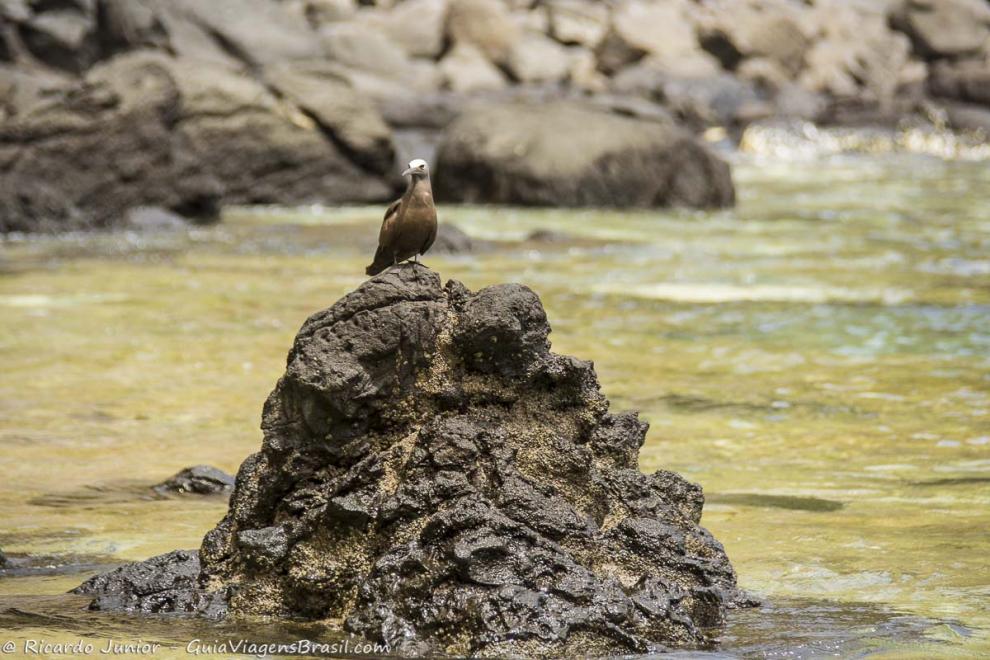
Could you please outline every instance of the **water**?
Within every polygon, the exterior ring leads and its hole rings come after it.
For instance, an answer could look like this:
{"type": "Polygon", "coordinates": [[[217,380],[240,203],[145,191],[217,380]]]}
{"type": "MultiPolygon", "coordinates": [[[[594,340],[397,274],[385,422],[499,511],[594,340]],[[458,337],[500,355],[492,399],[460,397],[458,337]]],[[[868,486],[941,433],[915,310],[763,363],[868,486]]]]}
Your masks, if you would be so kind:
{"type": "MultiPolygon", "coordinates": [[[[738,157],[739,207],[722,212],[618,212],[444,208],[441,215],[475,237],[501,241],[486,252],[467,256],[428,256],[429,265],[473,288],[504,281],[523,281],[541,294],[552,322],[554,350],[593,360],[614,409],[637,408],[652,425],[641,459],[641,469],[673,468],[705,486],[705,523],[726,546],[744,588],[766,600],[767,606],[733,615],[720,652],[730,656],[972,657],[990,652],[990,293],[990,169],[986,162],[952,162],[902,154],[782,162],[738,157]],[[523,240],[537,228],[566,232],[571,238],[551,243],[523,240]]],[[[221,226],[176,234],[119,234],[7,240],[0,252],[0,544],[21,565],[0,578],[0,640],[155,640],[167,646],[158,656],[182,656],[189,639],[241,635],[251,639],[336,638],[325,626],[160,621],[86,613],[84,599],[63,595],[101,565],[196,546],[226,509],[220,499],[153,499],[146,487],[193,463],[209,463],[232,472],[260,444],[260,405],[281,372],[291,339],[305,317],[359,284],[376,237],[381,208],[231,210],[221,226]]]]}

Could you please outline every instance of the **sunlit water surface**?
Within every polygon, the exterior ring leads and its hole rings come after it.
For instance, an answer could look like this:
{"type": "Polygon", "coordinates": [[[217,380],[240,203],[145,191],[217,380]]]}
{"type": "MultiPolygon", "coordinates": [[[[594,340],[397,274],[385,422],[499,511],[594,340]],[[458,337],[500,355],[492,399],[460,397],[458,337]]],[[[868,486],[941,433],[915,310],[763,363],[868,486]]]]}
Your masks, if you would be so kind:
{"type": "MultiPolygon", "coordinates": [[[[475,289],[497,282],[521,281],[540,293],[552,321],[554,350],[593,360],[614,409],[637,408],[652,426],[640,459],[643,471],[671,468],[702,484],[708,497],[703,522],[724,542],[744,588],[767,601],[765,607],[733,615],[719,651],[729,656],[976,656],[990,651],[990,169],[984,163],[959,163],[902,155],[769,164],[750,159],[736,164],[739,206],[725,212],[619,212],[442,208],[442,219],[496,245],[472,255],[428,255],[427,264],[475,289]],[[570,235],[550,243],[524,240],[538,228],[570,235]]],[[[259,444],[260,405],[282,370],[289,342],[305,317],[360,284],[376,237],[381,208],[231,210],[221,226],[169,234],[117,234],[6,240],[0,253],[0,543],[18,566],[0,579],[0,640],[154,639],[167,645],[159,654],[182,656],[189,639],[238,635],[256,639],[334,636],[324,628],[252,622],[216,625],[85,613],[85,599],[61,595],[103,565],[196,546],[226,509],[220,499],[152,499],[145,488],[188,465],[207,462],[232,472],[259,444]]]]}

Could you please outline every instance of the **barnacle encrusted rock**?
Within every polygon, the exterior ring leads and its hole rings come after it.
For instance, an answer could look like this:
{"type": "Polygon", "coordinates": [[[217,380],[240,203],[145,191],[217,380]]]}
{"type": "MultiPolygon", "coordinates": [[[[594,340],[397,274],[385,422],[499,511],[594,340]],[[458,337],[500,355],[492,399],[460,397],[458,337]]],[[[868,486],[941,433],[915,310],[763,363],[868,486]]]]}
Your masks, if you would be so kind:
{"type": "MultiPolygon", "coordinates": [[[[637,458],[647,427],[634,413],[610,414],[591,363],[549,352],[547,318],[537,294],[523,285],[496,285],[474,293],[418,264],[405,264],[379,275],[304,323],[289,354],[287,368],[263,408],[264,446],[242,464],[226,517],[203,539],[194,594],[176,593],[125,600],[130,609],[147,610],[205,610],[216,616],[220,600],[234,613],[312,619],[341,618],[348,631],[389,644],[394,654],[506,655],[613,654],[708,644],[710,631],[739,599],[734,572],[721,545],[701,526],[702,490],[672,472],[639,473],[637,458]]],[[[129,569],[149,584],[174,584],[127,566],[112,580],[97,577],[80,590],[98,595],[95,606],[119,604],[98,581],[120,588],[129,569]]],[[[178,562],[156,558],[157,566],[178,566],[188,577],[190,556],[178,562]]]]}

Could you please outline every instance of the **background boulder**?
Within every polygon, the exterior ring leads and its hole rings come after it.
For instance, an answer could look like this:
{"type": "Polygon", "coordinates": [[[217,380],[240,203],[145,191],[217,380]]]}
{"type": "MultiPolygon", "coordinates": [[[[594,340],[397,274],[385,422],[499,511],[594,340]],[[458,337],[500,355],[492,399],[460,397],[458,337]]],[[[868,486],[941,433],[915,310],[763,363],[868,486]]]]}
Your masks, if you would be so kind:
{"type": "Polygon", "coordinates": [[[904,0],[893,17],[894,24],[908,34],[920,55],[930,59],[971,55],[985,49],[990,38],[990,5],[983,0],[904,0]]]}
{"type": "Polygon", "coordinates": [[[734,192],[728,165],[690,134],[671,124],[619,116],[596,109],[568,104],[512,104],[476,107],[464,113],[448,129],[437,153],[437,199],[473,203],[487,202],[509,204],[561,206],[655,207],[668,205],[721,206],[732,204],[734,192]]]}
{"type": "MultiPolygon", "coordinates": [[[[0,1],[0,133],[5,192],[0,229],[52,229],[117,223],[128,204],[190,209],[201,217],[215,216],[221,203],[379,203],[399,193],[403,158],[430,157],[443,142],[449,164],[493,161],[488,148],[546,128],[549,137],[520,143],[541,145],[528,160],[563,151],[542,111],[519,121],[496,121],[488,141],[462,138],[478,101],[499,107],[523,98],[539,105],[575,103],[574,114],[591,105],[602,112],[583,117],[585,151],[594,154],[627,114],[642,119],[660,116],[698,134],[713,127],[734,140],[753,122],[794,119],[861,126],[980,126],[990,59],[990,5],[984,0],[705,0],[619,0],[607,3],[588,0],[391,0],[379,2],[344,0],[62,0],[56,2],[0,1]],[[153,58],[174,82],[175,98],[160,129],[168,134],[152,152],[169,152],[147,162],[137,181],[165,162],[151,184],[129,185],[130,173],[114,178],[104,171],[115,161],[133,167],[125,150],[147,138],[145,122],[124,120],[109,105],[94,113],[56,104],[99,82],[123,99],[133,92],[115,89],[113,81],[153,58]],[[81,171],[68,135],[67,159],[41,158],[26,126],[41,119],[36,106],[43,100],[50,123],[60,113],[77,137],[104,129],[117,136],[93,153],[96,173],[81,171]],[[10,169],[22,151],[27,155],[23,172],[10,169]],[[930,121],[950,114],[957,119],[946,124],[930,121]]],[[[647,129],[652,174],[666,175],[659,158],[689,164],[689,173],[663,185],[691,189],[668,197],[655,186],[643,193],[624,165],[604,170],[582,165],[582,191],[596,191],[587,202],[560,182],[547,187],[554,170],[519,169],[533,184],[489,166],[471,171],[490,178],[466,183],[464,171],[433,163],[437,182],[450,200],[555,204],[651,205],[669,203],[709,206],[732,202],[727,179],[696,144],[674,156],[656,127],[647,129]]]]}
{"type": "Polygon", "coordinates": [[[122,220],[128,207],[156,205],[199,220],[216,219],[221,202],[299,204],[308,201],[384,200],[393,192],[388,180],[394,158],[391,135],[373,107],[338,80],[322,77],[311,69],[272,69],[272,87],[218,65],[174,59],[153,52],[137,52],[116,57],[91,69],[82,81],[67,81],[41,98],[27,98],[0,127],[0,165],[3,212],[0,223],[2,230],[57,229],[110,225],[122,220]]]}

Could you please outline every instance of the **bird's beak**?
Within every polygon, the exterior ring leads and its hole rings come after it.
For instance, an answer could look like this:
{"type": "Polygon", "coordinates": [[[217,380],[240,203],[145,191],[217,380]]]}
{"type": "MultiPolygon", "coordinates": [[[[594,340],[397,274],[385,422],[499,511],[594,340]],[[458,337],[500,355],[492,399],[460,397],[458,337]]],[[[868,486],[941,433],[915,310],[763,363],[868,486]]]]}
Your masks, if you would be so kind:
{"type": "Polygon", "coordinates": [[[407,176],[412,174],[413,173],[413,169],[411,168],[409,168],[402,172],[402,176],[407,176]]]}

